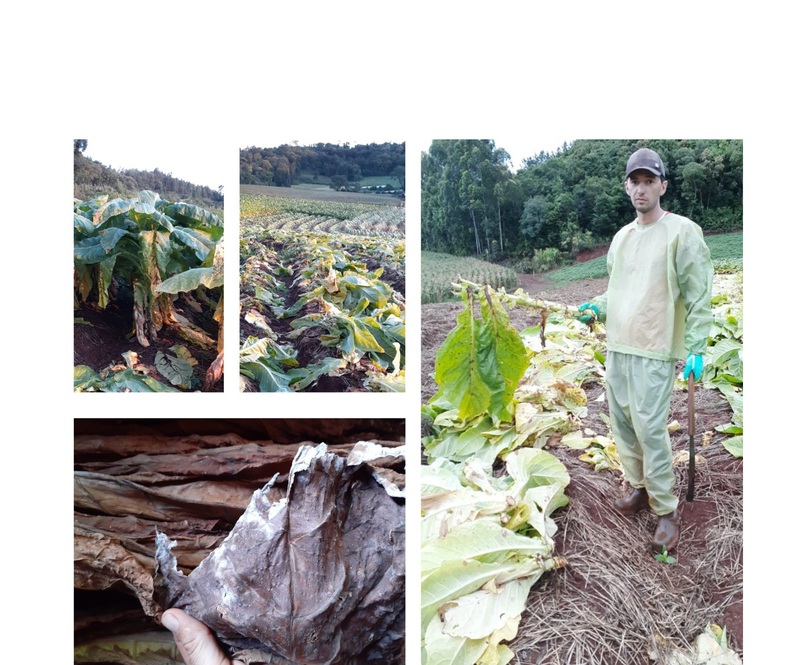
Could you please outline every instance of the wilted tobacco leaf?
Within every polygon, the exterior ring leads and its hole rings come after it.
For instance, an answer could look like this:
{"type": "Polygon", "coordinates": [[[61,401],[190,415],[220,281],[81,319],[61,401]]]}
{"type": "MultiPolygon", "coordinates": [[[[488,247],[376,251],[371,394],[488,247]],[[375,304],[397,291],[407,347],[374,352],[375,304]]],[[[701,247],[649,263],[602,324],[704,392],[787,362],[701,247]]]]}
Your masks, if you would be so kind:
{"type": "Polygon", "coordinates": [[[184,566],[194,568],[223,541],[230,529],[230,525],[222,520],[187,519],[165,523],[131,516],[121,516],[90,515],[76,512],[74,516],[76,537],[94,533],[104,535],[117,541],[140,561],[146,564],[148,571],[152,572],[155,568],[154,555],[155,540],[157,529],[169,530],[177,542],[174,552],[184,566]]]}
{"type": "Polygon", "coordinates": [[[152,614],[156,609],[153,599],[153,579],[150,570],[123,546],[117,539],[76,526],[74,538],[74,588],[87,590],[105,589],[121,582],[138,598],[146,612],[152,614]]]}
{"type": "Polygon", "coordinates": [[[204,622],[232,652],[240,653],[250,663],[270,662],[273,653],[300,665],[395,661],[403,648],[404,618],[404,508],[377,481],[371,467],[365,463],[348,464],[346,460],[331,453],[323,445],[302,447],[293,461],[286,497],[276,501],[269,498],[273,483],[254,493],[249,505],[225,541],[188,576],[179,571],[168,536],[159,532],[157,543],[158,574],[156,595],[163,609],[177,606],[204,622]]]}

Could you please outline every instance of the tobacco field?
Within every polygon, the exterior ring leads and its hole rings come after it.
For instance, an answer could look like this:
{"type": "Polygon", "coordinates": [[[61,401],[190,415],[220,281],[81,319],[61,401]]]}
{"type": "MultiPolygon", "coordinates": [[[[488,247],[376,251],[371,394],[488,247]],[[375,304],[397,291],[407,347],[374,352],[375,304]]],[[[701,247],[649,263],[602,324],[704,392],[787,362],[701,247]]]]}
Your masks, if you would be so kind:
{"type": "Polygon", "coordinates": [[[646,512],[631,520],[617,516],[609,504],[627,491],[604,407],[603,324],[591,329],[575,320],[576,305],[605,290],[601,280],[587,280],[582,289],[574,286],[554,294],[573,305],[517,290],[513,293],[462,280],[451,287],[459,302],[423,306],[423,451],[426,461],[422,469],[422,662],[428,665],[451,663],[584,663],[588,665],[642,665],[737,664],[742,662],[742,571],[743,347],[742,272],[715,273],[712,301],[714,320],[702,383],[697,387],[697,494],[693,502],[684,502],[687,466],[686,384],[678,367],[670,423],[683,532],[677,557],[658,561],[648,548],[656,518],[646,512]]]}
{"type": "Polygon", "coordinates": [[[403,207],[354,203],[243,195],[241,201],[240,288],[240,382],[242,391],[279,392],[321,391],[328,392],[363,391],[400,392],[405,389],[405,216],[403,207]]]}
{"type": "Polygon", "coordinates": [[[79,392],[164,392],[217,391],[222,389],[224,335],[223,330],[223,220],[218,214],[190,204],[162,200],[156,192],[144,190],[132,199],[110,199],[106,196],[74,202],[74,268],[75,352],[74,391],[79,392]]]}

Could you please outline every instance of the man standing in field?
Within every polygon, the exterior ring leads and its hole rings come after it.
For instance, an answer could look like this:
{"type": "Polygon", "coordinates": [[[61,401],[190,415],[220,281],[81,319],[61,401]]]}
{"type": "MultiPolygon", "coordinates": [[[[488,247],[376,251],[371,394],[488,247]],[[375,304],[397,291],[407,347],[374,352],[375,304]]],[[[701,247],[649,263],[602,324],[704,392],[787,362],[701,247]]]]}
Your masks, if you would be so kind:
{"type": "Polygon", "coordinates": [[[695,380],[701,379],[704,354],[712,320],[710,303],[713,269],[701,228],[689,219],[663,210],[660,199],[667,189],[663,161],[654,150],[643,148],[633,153],[627,162],[625,188],[637,213],[636,219],[619,230],[614,237],[607,256],[609,283],[606,293],[578,307],[583,313],[578,319],[588,324],[595,318],[606,323],[607,343],[606,384],[612,429],[626,478],[633,489],[629,496],[614,501],[615,508],[624,515],[631,516],[642,510],[650,509],[659,517],[652,541],[653,551],[673,550],[678,544],[680,529],[677,498],[673,493],[675,477],[672,465],[672,451],[667,426],[676,360],[686,357],[685,380],[693,372],[695,380]]]}

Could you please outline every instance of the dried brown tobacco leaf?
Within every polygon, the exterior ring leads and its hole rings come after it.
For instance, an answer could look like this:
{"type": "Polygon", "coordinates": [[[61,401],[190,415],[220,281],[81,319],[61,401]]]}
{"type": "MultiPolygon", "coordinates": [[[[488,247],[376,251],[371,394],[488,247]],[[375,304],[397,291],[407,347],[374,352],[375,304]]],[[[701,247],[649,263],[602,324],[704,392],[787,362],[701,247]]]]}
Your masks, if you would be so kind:
{"type": "Polygon", "coordinates": [[[150,571],[154,570],[154,558],[155,538],[157,529],[169,531],[178,543],[174,552],[184,566],[194,568],[223,541],[230,529],[230,525],[216,520],[205,520],[199,519],[162,522],[137,518],[133,516],[113,517],[101,515],[89,515],[77,512],[74,515],[75,524],[86,533],[92,532],[99,533],[119,541],[121,545],[147,566],[150,571]]]}
{"type": "Polygon", "coordinates": [[[252,663],[270,662],[275,654],[301,665],[376,662],[389,663],[396,660],[403,649],[404,615],[404,556],[405,536],[404,505],[379,484],[369,463],[350,464],[321,446],[300,448],[293,464],[286,496],[278,501],[270,500],[271,483],[255,493],[247,509],[224,542],[187,577],[178,570],[168,537],[160,532],[157,538],[158,586],[156,593],[164,609],[178,606],[208,625],[232,652],[252,663]]]}
{"type": "Polygon", "coordinates": [[[153,579],[150,570],[115,539],[96,532],[91,532],[76,526],[74,536],[74,585],[75,589],[94,590],[105,589],[121,582],[137,597],[148,614],[153,614],[157,608],[153,601],[153,579]]]}
{"type": "Polygon", "coordinates": [[[313,419],[165,419],[151,420],[141,419],[75,420],[76,449],[86,450],[93,445],[97,454],[113,441],[86,441],[82,438],[128,438],[124,451],[133,452],[132,444],[140,445],[138,452],[156,451],[154,437],[162,439],[161,448],[166,440],[171,446],[175,438],[182,439],[189,447],[220,447],[225,439],[241,437],[238,442],[242,444],[246,440],[268,440],[280,444],[294,444],[300,441],[319,441],[321,435],[328,444],[342,444],[359,440],[382,439],[396,440],[404,436],[405,426],[403,419],[336,419],[321,421],[313,419]],[[217,441],[212,443],[213,437],[218,437],[217,441]]]}
{"type": "Polygon", "coordinates": [[[122,477],[137,483],[159,483],[180,480],[193,480],[199,478],[234,477],[243,479],[262,478],[261,485],[277,473],[288,473],[297,447],[278,444],[253,442],[208,449],[198,449],[188,454],[183,450],[172,450],[167,443],[156,453],[138,454],[111,461],[84,462],[79,465],[80,470],[122,477]]]}
{"type": "Polygon", "coordinates": [[[151,487],[103,474],[75,471],[74,476],[74,507],[79,510],[110,515],[138,515],[145,518],[164,521],[195,518],[224,519],[233,524],[247,504],[252,492],[252,485],[233,481],[212,481],[198,480],[191,483],[156,487],[151,487]]]}

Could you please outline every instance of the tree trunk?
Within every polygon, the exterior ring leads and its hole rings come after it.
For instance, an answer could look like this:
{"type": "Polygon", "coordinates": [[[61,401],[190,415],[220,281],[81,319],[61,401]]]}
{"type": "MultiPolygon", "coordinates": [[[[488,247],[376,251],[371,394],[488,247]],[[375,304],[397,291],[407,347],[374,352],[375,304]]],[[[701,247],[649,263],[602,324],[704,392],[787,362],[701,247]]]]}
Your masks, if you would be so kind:
{"type": "Polygon", "coordinates": [[[500,250],[501,254],[504,254],[504,244],[503,237],[502,224],[500,208],[499,201],[498,204],[498,216],[499,238],[500,250]]]}
{"type": "Polygon", "coordinates": [[[470,208],[471,217],[472,217],[474,231],[476,243],[476,253],[480,258],[481,252],[480,240],[476,221],[475,216],[474,209],[470,208]]]}

